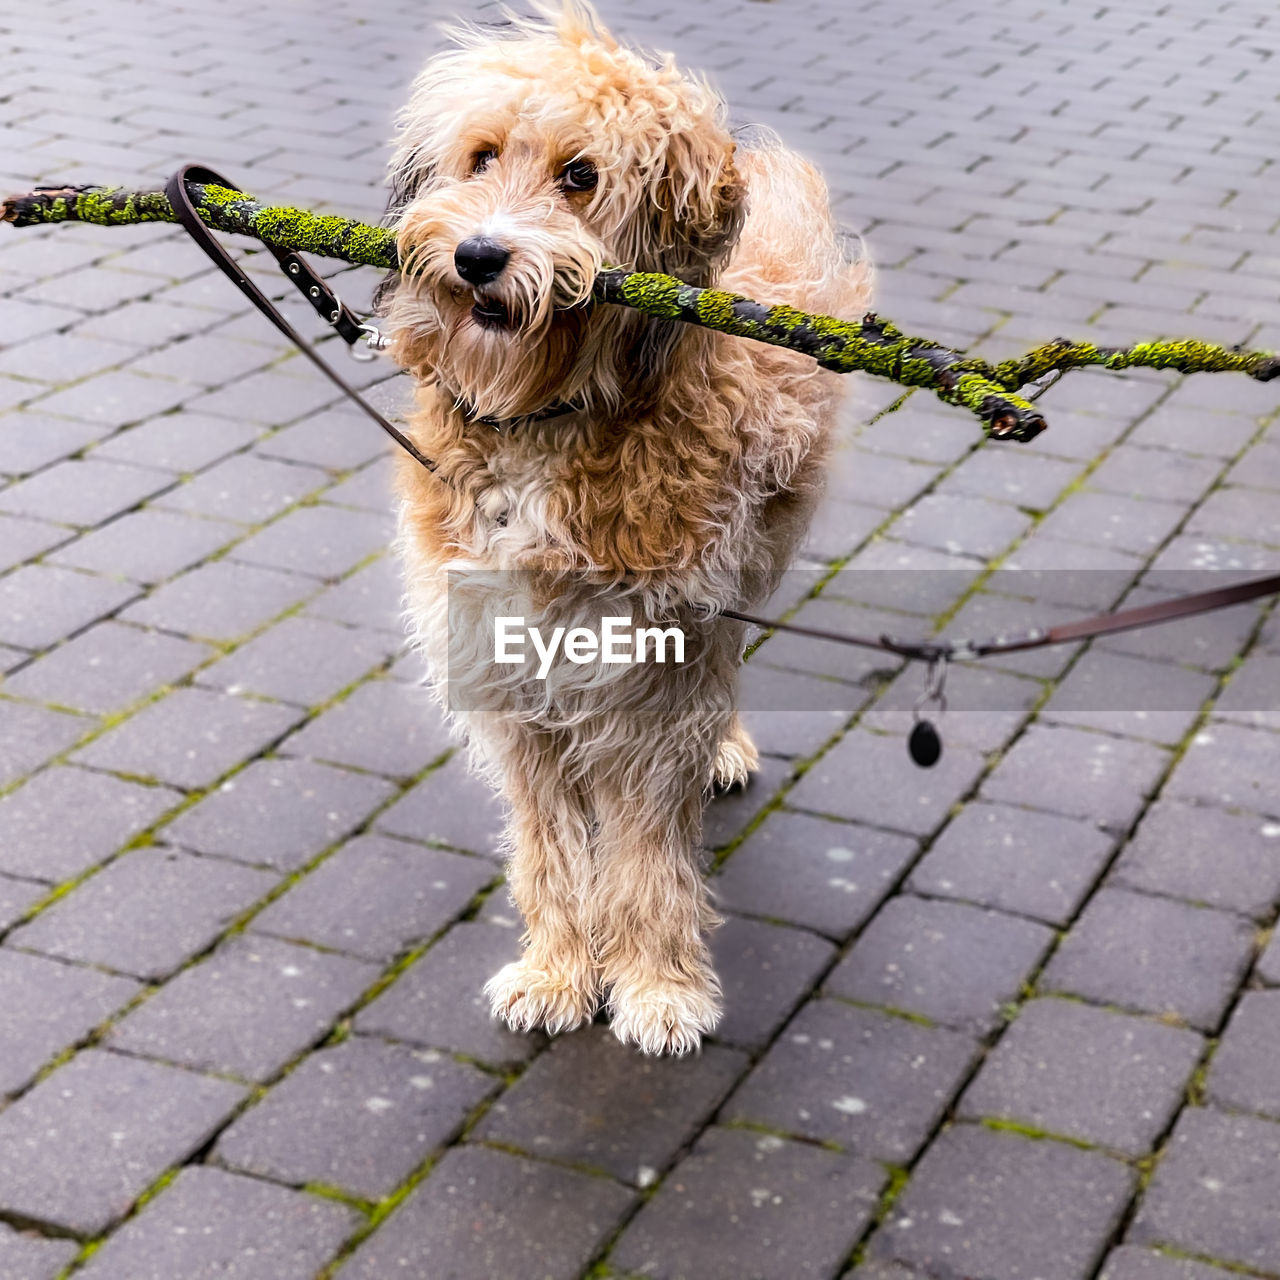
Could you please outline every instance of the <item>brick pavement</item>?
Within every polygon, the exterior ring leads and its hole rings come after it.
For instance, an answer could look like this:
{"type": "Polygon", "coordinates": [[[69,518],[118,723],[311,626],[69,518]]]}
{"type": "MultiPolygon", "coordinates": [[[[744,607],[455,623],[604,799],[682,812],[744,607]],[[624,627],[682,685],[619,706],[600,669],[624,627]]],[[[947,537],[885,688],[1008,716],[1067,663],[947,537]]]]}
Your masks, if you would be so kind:
{"type": "MultiPolygon", "coordinates": [[[[645,1062],[595,1028],[551,1045],[491,1024],[478,991],[518,938],[494,857],[496,806],[462,772],[400,653],[383,444],[167,228],[73,228],[0,234],[0,1263],[4,1280],[290,1280],[413,1277],[791,1277],[1184,1280],[1280,1275],[1280,940],[1280,628],[1263,606],[954,674],[943,764],[919,774],[902,746],[920,673],[819,646],[768,640],[747,668],[764,769],[749,793],[712,806],[713,879],[730,920],[714,942],[730,1001],[721,1034],[693,1061],[645,1062]]],[[[605,0],[617,28],[711,71],[742,120],[766,121],[823,165],[841,209],[880,262],[880,309],[908,328],[1001,356],[1062,332],[1108,341],[1179,332],[1280,347],[1280,224],[1274,189],[1280,27],[1272,5],[956,3],[605,0]]],[[[806,621],[973,633],[1028,619],[1029,594],[1055,619],[1280,562],[1280,395],[1256,383],[1076,373],[1047,395],[1053,429],[1027,448],[985,447],[964,415],[880,385],[860,386],[808,559],[859,571],[787,584],[806,621]]],[[[440,0],[306,6],[51,0],[5,10],[0,183],[155,180],[188,157],[223,166],[261,195],[368,216],[376,211],[389,117],[451,8],[440,0]]],[[[368,272],[343,275],[344,297],[368,298],[368,272]]]]}

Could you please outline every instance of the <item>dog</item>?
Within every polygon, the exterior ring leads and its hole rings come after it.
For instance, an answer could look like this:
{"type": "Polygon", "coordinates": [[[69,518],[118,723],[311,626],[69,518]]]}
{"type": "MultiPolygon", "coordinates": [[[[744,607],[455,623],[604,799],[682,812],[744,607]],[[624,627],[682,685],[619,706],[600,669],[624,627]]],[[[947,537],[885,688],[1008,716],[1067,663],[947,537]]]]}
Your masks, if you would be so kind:
{"type": "Polygon", "coordinates": [[[710,788],[745,784],[758,754],[735,709],[745,629],[717,614],[767,597],[801,540],[817,498],[842,380],[798,354],[591,300],[592,280],[603,265],[663,273],[809,311],[859,315],[869,299],[869,269],[845,252],[820,174],[768,133],[744,143],[727,129],[725,104],[706,81],[615,40],[587,4],[568,0],[494,26],[452,28],[454,47],[429,61],[400,116],[391,171],[391,206],[402,269],[383,286],[392,357],[416,382],[410,433],[438,470],[401,459],[397,548],[403,566],[408,630],[427,660],[428,682],[468,745],[472,763],[504,796],[510,892],[526,923],[522,955],[486,984],[494,1014],[516,1030],[568,1031],[592,1020],[604,1002],[615,1036],[649,1054],[687,1054],[718,1024],[722,998],[705,939],[718,920],[699,870],[702,811],[710,788]],[[683,662],[557,663],[546,673],[496,661],[493,626],[509,618],[534,619],[543,629],[598,624],[608,616],[681,631],[683,662]]]}

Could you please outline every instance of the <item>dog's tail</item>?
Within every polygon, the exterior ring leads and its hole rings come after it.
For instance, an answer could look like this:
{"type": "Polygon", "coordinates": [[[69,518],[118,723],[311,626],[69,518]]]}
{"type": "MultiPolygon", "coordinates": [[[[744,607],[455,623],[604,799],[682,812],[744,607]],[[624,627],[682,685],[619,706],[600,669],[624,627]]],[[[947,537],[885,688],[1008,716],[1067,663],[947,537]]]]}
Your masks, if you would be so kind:
{"type": "Polygon", "coordinates": [[[851,245],[835,224],[826,183],[812,164],[785,146],[772,130],[754,128],[739,133],[735,164],[748,189],[747,213],[740,237],[720,280],[723,287],[767,303],[787,304],[802,310],[856,320],[866,311],[871,300],[873,271],[859,240],[851,245]]]}

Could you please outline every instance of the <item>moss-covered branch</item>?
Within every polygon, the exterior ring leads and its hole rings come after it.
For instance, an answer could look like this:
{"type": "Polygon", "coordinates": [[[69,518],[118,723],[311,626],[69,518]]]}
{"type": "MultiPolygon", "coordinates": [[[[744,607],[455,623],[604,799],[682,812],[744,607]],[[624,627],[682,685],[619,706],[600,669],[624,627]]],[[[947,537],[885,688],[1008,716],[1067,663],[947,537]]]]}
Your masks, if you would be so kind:
{"type": "MultiPolygon", "coordinates": [[[[1192,339],[1138,343],[1129,348],[1110,348],[1060,339],[996,365],[905,333],[873,314],[854,322],[760,303],[722,290],[697,288],[665,275],[606,269],[597,277],[593,292],[599,301],[628,306],[657,317],[676,319],[802,352],[836,372],[860,371],[931,391],[947,403],[965,407],[981,419],[993,437],[1023,441],[1034,438],[1047,424],[1031,403],[1015,394],[1021,387],[1049,373],[1088,366],[1118,369],[1137,367],[1170,368],[1184,373],[1234,371],[1265,381],[1280,376],[1280,355],[1233,350],[1192,339]]],[[[249,195],[217,186],[191,183],[189,189],[200,217],[215,230],[252,236],[278,247],[385,269],[398,268],[394,231],[352,220],[262,204],[249,195]]],[[[75,220],[107,225],[177,220],[163,192],[94,187],[43,188],[4,200],[0,219],[20,226],[75,220]]]]}

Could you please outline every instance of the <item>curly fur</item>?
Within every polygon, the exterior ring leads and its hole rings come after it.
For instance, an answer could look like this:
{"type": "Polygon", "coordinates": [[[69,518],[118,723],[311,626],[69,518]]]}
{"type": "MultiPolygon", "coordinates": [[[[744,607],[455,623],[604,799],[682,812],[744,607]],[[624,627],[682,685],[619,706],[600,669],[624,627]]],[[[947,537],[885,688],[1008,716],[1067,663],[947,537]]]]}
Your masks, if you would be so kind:
{"type": "Polygon", "coordinates": [[[853,315],[868,302],[867,271],[844,258],[820,175],[770,136],[736,148],[720,99],[706,82],[617,43],[584,4],[571,2],[495,29],[459,28],[455,47],[427,64],[401,117],[391,185],[404,273],[388,301],[394,356],[418,383],[413,439],[438,462],[443,485],[408,460],[401,464],[399,534],[410,625],[440,699],[507,803],[511,891],[527,925],[524,956],[488,983],[494,1011],[515,1028],[566,1031],[590,1019],[605,999],[615,1034],[651,1053],[692,1051],[719,1018],[719,991],[704,939],[716,920],[697,866],[702,807],[710,782],[741,783],[756,754],[734,711],[742,630],[714,613],[764,596],[790,558],[815,503],[840,380],[795,354],[589,302],[591,280],[602,264],[661,271],[812,311],[853,315]],[[528,668],[493,665],[493,617],[518,614],[545,627],[599,619],[602,614],[630,614],[639,625],[683,625],[688,640],[684,665],[558,665],[543,683],[528,668]],[[500,241],[512,254],[505,271],[477,291],[453,267],[457,243],[478,234],[500,241]],[[572,402],[575,412],[497,432],[473,418],[529,416],[555,400],[572,402]],[[558,184],[566,163],[588,159],[599,173],[595,190],[572,193],[558,184]],[[477,297],[502,300],[510,323],[485,328],[472,316],[477,297]]]}

